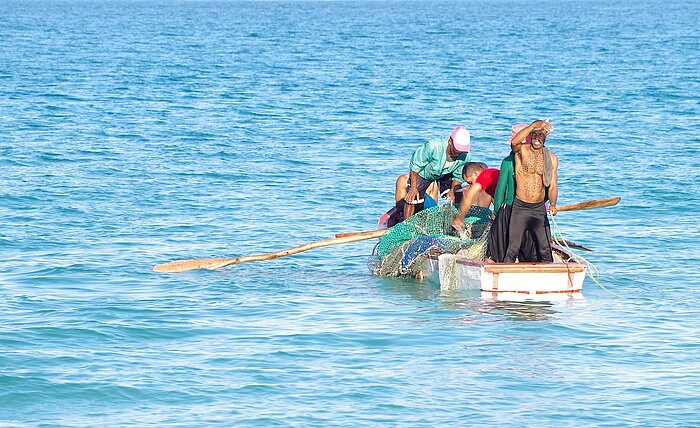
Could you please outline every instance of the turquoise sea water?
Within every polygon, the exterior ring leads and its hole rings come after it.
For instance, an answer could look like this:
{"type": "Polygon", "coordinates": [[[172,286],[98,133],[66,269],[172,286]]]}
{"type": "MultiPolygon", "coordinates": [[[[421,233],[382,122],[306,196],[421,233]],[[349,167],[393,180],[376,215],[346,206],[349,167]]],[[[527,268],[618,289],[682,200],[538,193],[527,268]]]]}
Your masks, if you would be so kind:
{"type": "Polygon", "coordinates": [[[696,1],[520,1],[312,2],[13,0],[0,2],[0,310],[0,426],[394,426],[700,426],[700,252],[698,220],[700,181],[700,8],[696,1]],[[173,275],[152,273],[151,265],[175,259],[242,255],[275,251],[343,232],[372,229],[393,198],[394,177],[406,171],[410,155],[421,143],[463,124],[473,132],[473,158],[495,165],[506,155],[510,124],[549,117],[557,128],[547,144],[560,158],[560,204],[617,195],[623,198],[618,207],[557,215],[557,225],[569,239],[596,249],[585,256],[599,269],[601,284],[621,297],[612,296],[587,279],[582,301],[527,304],[485,302],[473,293],[441,293],[438,287],[414,281],[372,277],[365,266],[373,241],[330,247],[272,261],[173,275]]]}

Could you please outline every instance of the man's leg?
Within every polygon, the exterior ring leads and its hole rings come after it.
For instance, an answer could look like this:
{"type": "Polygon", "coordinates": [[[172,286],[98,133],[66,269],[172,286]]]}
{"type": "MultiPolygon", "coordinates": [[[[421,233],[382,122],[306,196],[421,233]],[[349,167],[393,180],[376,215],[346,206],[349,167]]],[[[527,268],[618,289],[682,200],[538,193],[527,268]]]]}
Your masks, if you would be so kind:
{"type": "MultiPolygon", "coordinates": [[[[425,179],[419,176],[417,185],[418,193],[418,200],[425,199],[426,190],[432,182],[425,179]]],[[[404,206],[404,219],[407,219],[414,214],[414,213],[423,209],[423,202],[417,204],[412,204],[406,203],[404,206]]],[[[407,182],[407,187],[410,187],[414,185],[411,180],[409,175],[407,182]]]]}
{"type": "Polygon", "coordinates": [[[530,230],[526,230],[523,235],[523,238],[518,256],[518,260],[521,262],[535,262],[539,261],[538,250],[535,239],[532,232],[530,230]]]}
{"type": "Polygon", "coordinates": [[[509,229],[508,237],[509,241],[506,253],[503,261],[507,263],[513,263],[518,255],[519,254],[524,234],[528,228],[530,217],[528,214],[527,209],[522,206],[522,202],[516,198],[513,204],[508,231],[509,229]]]}
{"type": "Polygon", "coordinates": [[[538,210],[537,217],[538,221],[534,224],[532,232],[535,238],[537,250],[538,261],[543,262],[553,262],[551,243],[551,231],[545,207],[543,203],[540,210],[538,210]]]}
{"type": "Polygon", "coordinates": [[[407,191],[407,185],[409,176],[408,172],[398,177],[396,181],[395,194],[395,202],[403,201],[406,195],[407,191]]]}
{"type": "Polygon", "coordinates": [[[452,182],[453,178],[451,174],[440,177],[437,181],[434,182],[435,186],[435,191],[437,195],[436,201],[439,205],[439,197],[441,196],[451,189],[452,182]]]}

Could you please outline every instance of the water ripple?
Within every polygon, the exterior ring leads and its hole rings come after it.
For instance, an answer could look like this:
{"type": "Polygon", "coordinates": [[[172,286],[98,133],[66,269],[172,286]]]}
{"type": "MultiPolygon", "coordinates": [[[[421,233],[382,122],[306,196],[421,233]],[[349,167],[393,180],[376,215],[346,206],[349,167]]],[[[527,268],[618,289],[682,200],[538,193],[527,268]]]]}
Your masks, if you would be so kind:
{"type": "Polygon", "coordinates": [[[0,420],[9,426],[447,426],[459,421],[488,426],[697,426],[700,300],[694,291],[700,281],[697,212],[700,190],[697,132],[700,59],[694,1],[549,2],[546,13],[517,26],[533,5],[515,2],[297,2],[161,1],[120,2],[8,0],[0,20],[0,131],[0,246],[3,250],[0,302],[0,420]],[[332,237],[336,233],[371,229],[393,198],[394,182],[419,144],[462,123],[473,133],[473,158],[497,166],[506,153],[511,124],[548,116],[557,127],[548,144],[560,157],[560,204],[617,195],[624,198],[618,207],[557,215],[562,234],[596,250],[586,255],[600,272],[600,282],[618,298],[587,279],[582,300],[553,303],[488,302],[474,292],[442,292],[433,285],[410,280],[371,278],[365,266],[374,241],[328,247],[284,258],[219,270],[168,275],[152,273],[151,265],[173,259],[260,254],[332,237]]]}

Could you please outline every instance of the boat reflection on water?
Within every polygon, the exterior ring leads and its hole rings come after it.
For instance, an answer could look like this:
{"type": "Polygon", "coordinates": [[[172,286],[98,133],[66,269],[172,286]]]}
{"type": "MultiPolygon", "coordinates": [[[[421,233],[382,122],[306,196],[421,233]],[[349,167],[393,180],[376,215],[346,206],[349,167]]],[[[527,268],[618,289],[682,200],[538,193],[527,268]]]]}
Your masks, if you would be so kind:
{"type": "MultiPolygon", "coordinates": [[[[563,310],[584,302],[583,296],[579,293],[577,297],[563,301],[558,299],[550,300],[544,298],[537,300],[501,300],[483,297],[479,290],[462,290],[460,291],[449,291],[440,293],[440,299],[443,305],[451,309],[458,309],[467,310],[482,315],[520,321],[540,321],[545,320],[563,310]]],[[[474,321],[473,316],[469,316],[470,323],[474,321]]]]}
{"type": "Polygon", "coordinates": [[[554,307],[555,303],[546,301],[528,301],[524,302],[506,301],[484,301],[483,311],[493,313],[502,313],[506,318],[519,321],[542,321],[557,313],[554,307]]]}
{"type": "Polygon", "coordinates": [[[381,290],[388,294],[402,299],[406,298],[419,303],[422,309],[457,311],[462,314],[457,315],[461,322],[472,323],[481,323],[487,321],[505,320],[524,321],[543,321],[574,305],[585,304],[585,300],[579,292],[577,297],[565,301],[557,300],[533,300],[519,301],[486,299],[482,297],[480,290],[442,290],[433,283],[405,278],[380,278],[381,290]]]}
{"type": "Polygon", "coordinates": [[[565,301],[559,300],[548,300],[544,298],[537,300],[516,301],[508,300],[495,300],[491,298],[484,298],[479,290],[442,290],[433,283],[417,281],[405,278],[380,278],[380,286],[383,291],[396,297],[405,298],[428,306],[423,309],[442,309],[461,312],[460,318],[462,322],[473,323],[482,323],[486,317],[494,322],[494,318],[521,321],[543,321],[574,304],[585,302],[580,292],[577,297],[565,301]]]}

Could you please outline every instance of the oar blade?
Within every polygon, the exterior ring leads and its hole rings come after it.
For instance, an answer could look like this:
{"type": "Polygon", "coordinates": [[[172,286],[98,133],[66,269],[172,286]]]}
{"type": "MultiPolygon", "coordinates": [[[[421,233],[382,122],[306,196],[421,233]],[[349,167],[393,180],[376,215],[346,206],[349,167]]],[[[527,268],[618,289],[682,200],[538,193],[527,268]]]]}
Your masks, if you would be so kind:
{"type": "Polygon", "coordinates": [[[608,207],[616,205],[620,202],[621,198],[619,197],[612,197],[606,198],[582,202],[559,206],[557,209],[557,212],[586,210],[598,208],[608,207]]]}
{"type": "Polygon", "coordinates": [[[177,273],[200,269],[204,269],[213,270],[217,269],[227,262],[231,260],[230,258],[205,258],[201,259],[177,260],[153,266],[152,270],[156,272],[169,273],[177,273]]]}

